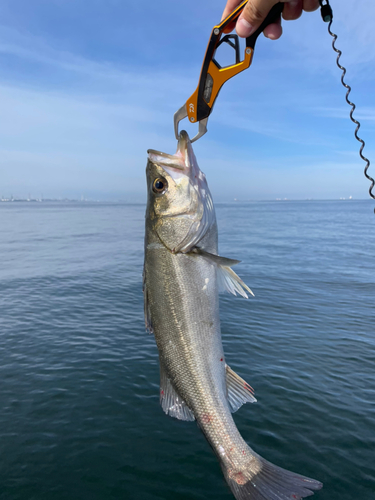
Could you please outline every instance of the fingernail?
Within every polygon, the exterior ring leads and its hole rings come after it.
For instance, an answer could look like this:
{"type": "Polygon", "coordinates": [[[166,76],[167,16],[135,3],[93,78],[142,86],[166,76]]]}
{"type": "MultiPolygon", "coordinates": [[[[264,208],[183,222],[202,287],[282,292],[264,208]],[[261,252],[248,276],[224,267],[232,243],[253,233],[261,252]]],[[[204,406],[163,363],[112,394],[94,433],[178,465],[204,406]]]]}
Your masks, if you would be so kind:
{"type": "Polygon", "coordinates": [[[240,18],[237,23],[236,26],[236,30],[237,34],[241,37],[246,37],[250,36],[253,31],[253,27],[246,19],[242,18],[240,18]]]}

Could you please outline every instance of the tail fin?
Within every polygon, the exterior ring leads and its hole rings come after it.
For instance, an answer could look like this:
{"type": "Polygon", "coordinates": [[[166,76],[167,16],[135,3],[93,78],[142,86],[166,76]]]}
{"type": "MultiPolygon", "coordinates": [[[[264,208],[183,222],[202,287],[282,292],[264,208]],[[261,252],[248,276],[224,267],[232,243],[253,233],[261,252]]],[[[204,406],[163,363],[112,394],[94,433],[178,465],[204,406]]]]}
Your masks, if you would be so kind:
{"type": "MultiPolygon", "coordinates": [[[[233,494],[237,500],[298,500],[313,495],[314,491],[319,490],[323,486],[320,482],[292,472],[276,466],[255,454],[259,462],[260,470],[248,481],[241,485],[233,479],[229,477],[228,471],[222,463],[222,469],[226,480],[233,494]]],[[[243,474],[249,476],[248,474],[243,474]]]]}

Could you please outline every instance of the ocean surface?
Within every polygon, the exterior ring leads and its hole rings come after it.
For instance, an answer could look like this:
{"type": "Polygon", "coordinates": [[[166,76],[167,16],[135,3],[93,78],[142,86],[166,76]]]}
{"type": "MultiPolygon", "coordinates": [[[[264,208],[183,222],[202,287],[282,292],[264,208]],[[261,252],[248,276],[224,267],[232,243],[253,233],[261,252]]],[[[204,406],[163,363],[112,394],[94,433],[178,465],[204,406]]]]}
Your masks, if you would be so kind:
{"type": "MultiPolygon", "coordinates": [[[[159,376],[157,352],[153,337],[144,330],[142,287],[144,205],[92,203],[42,203],[0,203],[0,500],[231,500],[232,496],[223,479],[217,460],[194,422],[182,422],[166,417],[159,406],[159,376]]],[[[258,202],[217,204],[220,254],[243,261],[235,269],[256,294],[249,300],[224,294],[221,299],[221,316],[224,345],[229,365],[254,387],[258,403],[245,405],[234,416],[243,437],[259,454],[278,465],[322,481],[325,487],[313,497],[319,500],[375,500],[375,220],[372,201],[348,201],[258,202]]]]}

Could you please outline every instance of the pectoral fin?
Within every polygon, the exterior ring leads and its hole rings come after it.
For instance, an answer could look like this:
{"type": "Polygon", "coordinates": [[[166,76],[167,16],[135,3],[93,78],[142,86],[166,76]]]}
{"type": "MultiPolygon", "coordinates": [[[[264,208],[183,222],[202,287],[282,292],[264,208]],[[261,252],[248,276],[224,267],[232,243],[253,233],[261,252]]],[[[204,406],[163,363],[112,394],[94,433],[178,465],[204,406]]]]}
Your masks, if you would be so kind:
{"type": "Polygon", "coordinates": [[[226,266],[219,266],[218,271],[219,291],[227,291],[235,295],[237,293],[245,298],[248,298],[248,296],[245,290],[247,290],[253,297],[254,294],[251,290],[242,280],[230,267],[226,266]]]}
{"type": "Polygon", "coordinates": [[[193,413],[182,399],[177,393],[168,377],[167,376],[162,362],[160,359],[160,403],[163,409],[166,414],[171,416],[180,420],[190,421],[194,421],[195,417],[193,413]]]}
{"type": "Polygon", "coordinates": [[[245,290],[247,290],[250,294],[254,296],[253,292],[251,290],[231,268],[231,266],[238,264],[240,261],[223,257],[209,253],[201,249],[196,247],[189,253],[201,256],[217,266],[218,274],[217,272],[219,287],[219,291],[227,291],[235,296],[237,293],[245,298],[249,298],[245,290]]]}
{"type": "Polygon", "coordinates": [[[248,402],[252,403],[257,401],[253,394],[253,390],[251,386],[243,379],[237,374],[226,364],[226,379],[228,394],[228,400],[230,408],[232,413],[236,412],[242,405],[248,402]]]}

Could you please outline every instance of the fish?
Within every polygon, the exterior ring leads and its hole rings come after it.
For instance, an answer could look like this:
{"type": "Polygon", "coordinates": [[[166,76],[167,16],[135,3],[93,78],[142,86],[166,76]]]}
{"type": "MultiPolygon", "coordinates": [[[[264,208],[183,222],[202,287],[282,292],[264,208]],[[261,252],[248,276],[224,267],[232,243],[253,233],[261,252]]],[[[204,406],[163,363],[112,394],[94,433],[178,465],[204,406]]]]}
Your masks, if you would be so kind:
{"type": "Polygon", "coordinates": [[[172,155],[149,149],[146,171],[147,183],[147,203],[145,221],[145,255],[143,279],[144,307],[146,329],[154,335],[158,349],[160,366],[160,405],[167,415],[185,421],[196,421],[218,459],[225,478],[235,498],[239,500],[297,500],[311,495],[322,487],[321,483],[272,464],[255,452],[240,435],[232,416],[243,404],[256,402],[252,387],[227,364],[222,344],[219,310],[219,291],[223,290],[247,298],[252,291],[231,268],[240,261],[220,256],[218,250],[218,231],[213,201],[205,176],[198,165],[188,134],[183,130],[179,136],[176,154],[172,155]]]}

